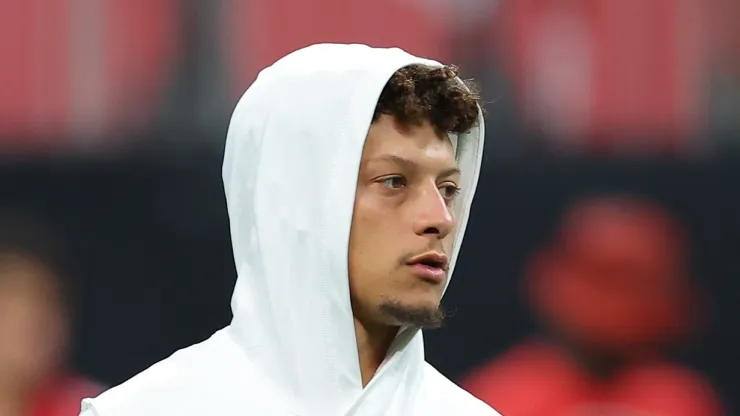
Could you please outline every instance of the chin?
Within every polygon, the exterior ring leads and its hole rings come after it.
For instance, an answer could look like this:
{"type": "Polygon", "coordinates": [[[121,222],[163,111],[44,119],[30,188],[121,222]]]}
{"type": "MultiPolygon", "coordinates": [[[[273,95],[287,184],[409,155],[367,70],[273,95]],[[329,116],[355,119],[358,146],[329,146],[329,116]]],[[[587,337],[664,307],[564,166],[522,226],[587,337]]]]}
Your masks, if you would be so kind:
{"type": "Polygon", "coordinates": [[[443,325],[444,318],[444,314],[439,301],[415,302],[405,302],[397,299],[395,300],[386,300],[380,304],[380,309],[381,313],[392,321],[397,325],[404,326],[414,326],[422,328],[437,328],[443,325]]]}

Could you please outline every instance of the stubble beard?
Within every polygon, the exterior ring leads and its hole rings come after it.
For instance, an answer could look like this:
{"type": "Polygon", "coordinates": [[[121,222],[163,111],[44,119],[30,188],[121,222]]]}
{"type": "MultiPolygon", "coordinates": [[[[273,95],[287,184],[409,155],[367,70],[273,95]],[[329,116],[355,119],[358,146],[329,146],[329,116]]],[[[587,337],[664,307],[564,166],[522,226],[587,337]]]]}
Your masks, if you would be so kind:
{"type": "Polygon", "coordinates": [[[417,307],[404,304],[396,300],[386,299],[380,305],[380,312],[385,316],[402,326],[410,326],[425,329],[434,329],[442,327],[445,319],[445,314],[441,304],[436,307],[417,307]]]}

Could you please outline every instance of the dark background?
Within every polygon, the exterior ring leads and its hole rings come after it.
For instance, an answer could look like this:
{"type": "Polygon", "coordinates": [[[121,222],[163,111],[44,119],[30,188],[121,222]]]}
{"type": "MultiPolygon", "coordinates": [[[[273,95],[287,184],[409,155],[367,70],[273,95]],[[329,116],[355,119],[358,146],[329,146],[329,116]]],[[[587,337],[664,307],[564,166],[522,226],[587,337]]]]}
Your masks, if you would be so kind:
{"type": "MultiPolygon", "coordinates": [[[[220,176],[220,149],[200,148],[165,158],[155,152],[100,160],[10,162],[0,165],[0,173],[7,179],[0,184],[0,198],[48,217],[60,226],[79,265],[81,292],[76,363],[83,371],[110,385],[119,383],[180,348],[202,340],[230,321],[229,301],[235,276],[228,232],[228,224],[220,176]]],[[[736,329],[740,267],[737,260],[740,243],[740,193],[735,186],[740,175],[740,159],[731,157],[711,163],[649,160],[622,162],[592,159],[549,160],[534,158],[506,164],[486,163],[472,215],[459,264],[445,300],[453,315],[444,329],[427,332],[428,360],[453,379],[527,336],[536,327],[524,307],[519,290],[519,279],[527,257],[547,236],[562,208],[579,196],[609,192],[628,192],[653,197],[667,206],[687,224],[692,238],[694,271],[713,297],[713,320],[700,342],[684,350],[680,358],[713,379],[726,400],[738,408],[740,363],[735,359],[740,342],[736,329]]]]}

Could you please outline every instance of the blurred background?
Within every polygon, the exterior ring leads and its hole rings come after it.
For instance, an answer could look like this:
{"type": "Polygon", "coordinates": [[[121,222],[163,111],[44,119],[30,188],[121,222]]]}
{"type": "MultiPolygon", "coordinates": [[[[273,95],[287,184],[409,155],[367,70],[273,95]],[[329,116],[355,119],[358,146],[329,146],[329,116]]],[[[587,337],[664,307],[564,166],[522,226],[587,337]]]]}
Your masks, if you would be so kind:
{"type": "Polygon", "coordinates": [[[735,181],[740,179],[740,10],[738,0],[208,0],[3,0],[0,4],[0,181],[0,416],[66,416],[76,414],[80,399],[124,380],[180,348],[202,340],[230,321],[229,299],[235,277],[219,168],[230,111],[259,70],[288,52],[316,42],[352,42],[401,47],[413,53],[455,64],[481,84],[487,111],[487,146],[481,181],[460,263],[445,301],[452,315],[446,328],[426,334],[428,361],[506,415],[740,415],[740,337],[733,322],[740,313],[740,194],[735,181]]]}

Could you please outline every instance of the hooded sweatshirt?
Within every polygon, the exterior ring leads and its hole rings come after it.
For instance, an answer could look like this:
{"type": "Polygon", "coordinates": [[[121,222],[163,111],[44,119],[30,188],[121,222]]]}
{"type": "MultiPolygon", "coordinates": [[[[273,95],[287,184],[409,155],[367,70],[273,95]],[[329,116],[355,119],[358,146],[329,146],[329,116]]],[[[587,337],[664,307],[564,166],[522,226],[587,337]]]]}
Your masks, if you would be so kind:
{"type": "MultiPolygon", "coordinates": [[[[222,168],[235,261],[238,277],[232,299],[233,322],[201,343],[179,351],[117,387],[82,403],[82,416],[137,416],[272,415],[329,416],[498,415],[495,411],[445,378],[425,361],[422,332],[414,328],[401,328],[386,358],[370,382],[363,388],[348,283],[348,250],[356,187],[363,147],[380,93],[395,71],[411,64],[441,65],[436,62],[416,57],[398,49],[377,49],[362,45],[318,44],[293,52],[263,71],[238,102],[230,123],[222,168]]],[[[458,255],[480,169],[484,135],[482,117],[474,130],[454,139],[463,192],[457,200],[458,225],[451,260],[450,274],[458,255]]]]}

